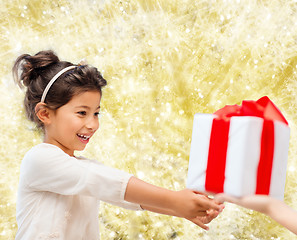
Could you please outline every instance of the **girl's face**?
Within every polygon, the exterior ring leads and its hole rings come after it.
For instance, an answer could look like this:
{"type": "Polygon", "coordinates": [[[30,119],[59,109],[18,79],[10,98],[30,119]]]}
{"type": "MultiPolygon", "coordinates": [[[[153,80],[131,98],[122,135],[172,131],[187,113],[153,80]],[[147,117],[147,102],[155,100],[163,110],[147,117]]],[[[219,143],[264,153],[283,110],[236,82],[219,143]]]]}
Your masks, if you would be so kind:
{"type": "Polygon", "coordinates": [[[57,146],[63,150],[63,151],[71,156],[74,156],[74,150],[83,150],[91,137],[99,127],[99,122],[98,118],[100,107],[101,94],[96,91],[88,91],[75,96],[66,104],[59,108],[54,112],[50,112],[50,119],[49,123],[45,127],[45,138],[44,142],[52,144],[57,146]]]}

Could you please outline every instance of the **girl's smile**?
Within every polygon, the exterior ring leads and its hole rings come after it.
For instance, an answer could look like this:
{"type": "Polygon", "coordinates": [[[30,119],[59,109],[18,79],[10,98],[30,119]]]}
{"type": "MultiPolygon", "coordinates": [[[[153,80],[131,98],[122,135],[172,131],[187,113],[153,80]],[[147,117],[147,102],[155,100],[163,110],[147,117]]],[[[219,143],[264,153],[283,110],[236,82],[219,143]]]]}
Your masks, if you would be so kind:
{"type": "Polygon", "coordinates": [[[82,142],[84,143],[88,143],[91,136],[92,135],[82,134],[77,134],[77,135],[82,142]]]}
{"type": "Polygon", "coordinates": [[[88,91],[74,96],[68,103],[59,108],[55,111],[49,109],[49,122],[45,126],[45,138],[44,142],[49,143],[55,145],[59,147],[65,152],[71,156],[75,155],[74,154],[74,150],[83,150],[90,139],[99,127],[99,122],[98,118],[100,107],[101,94],[96,91],[88,91]]]}

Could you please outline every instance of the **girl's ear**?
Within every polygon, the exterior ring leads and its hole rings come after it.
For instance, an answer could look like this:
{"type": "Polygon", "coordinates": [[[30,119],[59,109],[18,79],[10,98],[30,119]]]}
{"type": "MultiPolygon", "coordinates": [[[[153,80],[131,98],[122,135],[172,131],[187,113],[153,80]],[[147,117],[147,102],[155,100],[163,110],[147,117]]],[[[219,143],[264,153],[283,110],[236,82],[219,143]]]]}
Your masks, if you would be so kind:
{"type": "Polygon", "coordinates": [[[50,124],[51,120],[50,118],[51,110],[47,107],[45,103],[39,102],[35,107],[35,113],[36,115],[43,124],[46,125],[50,124]]]}

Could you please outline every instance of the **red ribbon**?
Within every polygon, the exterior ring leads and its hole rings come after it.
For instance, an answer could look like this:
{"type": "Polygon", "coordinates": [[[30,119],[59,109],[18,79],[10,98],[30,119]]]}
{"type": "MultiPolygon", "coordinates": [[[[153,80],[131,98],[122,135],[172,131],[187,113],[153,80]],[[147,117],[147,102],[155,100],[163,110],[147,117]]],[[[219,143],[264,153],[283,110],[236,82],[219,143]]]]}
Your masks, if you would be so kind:
{"type": "Polygon", "coordinates": [[[228,105],[214,113],[217,117],[213,119],[212,128],[210,140],[208,160],[206,172],[205,187],[206,191],[214,192],[216,193],[223,192],[224,187],[226,160],[228,141],[230,122],[230,118],[234,116],[254,116],[263,118],[263,126],[261,140],[261,150],[257,174],[257,179],[256,194],[269,194],[271,176],[273,160],[274,144],[274,125],[273,121],[276,120],[284,123],[287,125],[289,124],[279,110],[267,96],[265,96],[256,101],[243,101],[242,106],[234,105],[228,105]]]}

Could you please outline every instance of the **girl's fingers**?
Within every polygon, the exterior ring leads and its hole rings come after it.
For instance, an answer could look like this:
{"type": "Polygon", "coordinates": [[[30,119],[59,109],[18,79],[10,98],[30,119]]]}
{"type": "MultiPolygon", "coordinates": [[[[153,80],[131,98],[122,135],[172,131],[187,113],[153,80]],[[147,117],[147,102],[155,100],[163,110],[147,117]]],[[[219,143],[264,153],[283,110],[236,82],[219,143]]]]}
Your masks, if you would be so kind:
{"type": "Polygon", "coordinates": [[[203,192],[193,190],[195,191],[192,191],[196,194],[203,195],[208,198],[208,195],[207,194],[203,192]]]}
{"type": "Polygon", "coordinates": [[[201,222],[199,218],[192,218],[194,219],[189,219],[190,221],[202,228],[206,230],[210,230],[208,229],[210,228],[203,223],[201,222]]]}
{"type": "Polygon", "coordinates": [[[199,199],[200,204],[203,209],[212,209],[218,211],[222,211],[222,208],[223,206],[215,202],[214,200],[204,197],[204,199],[202,198],[199,199]]]}
{"type": "Polygon", "coordinates": [[[220,210],[219,211],[212,209],[203,210],[199,210],[194,213],[194,215],[201,217],[208,217],[213,218],[217,217],[220,212],[222,212],[222,210],[223,210],[225,206],[223,205],[222,205],[220,210]]]}
{"type": "Polygon", "coordinates": [[[208,210],[207,213],[208,214],[207,218],[211,220],[217,217],[218,216],[220,212],[213,210],[208,210]]]}

